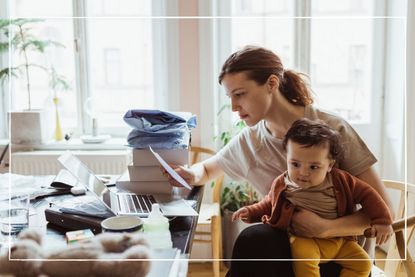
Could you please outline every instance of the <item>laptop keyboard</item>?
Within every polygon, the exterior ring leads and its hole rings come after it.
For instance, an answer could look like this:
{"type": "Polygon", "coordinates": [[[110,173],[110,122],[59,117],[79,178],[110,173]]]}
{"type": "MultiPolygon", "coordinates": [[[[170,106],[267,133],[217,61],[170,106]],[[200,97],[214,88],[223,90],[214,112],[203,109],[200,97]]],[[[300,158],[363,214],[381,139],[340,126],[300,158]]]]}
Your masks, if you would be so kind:
{"type": "Polygon", "coordinates": [[[124,194],[120,193],[118,194],[117,194],[120,206],[120,210],[122,213],[141,214],[148,214],[151,210],[152,205],[153,203],[157,203],[155,199],[152,195],[146,195],[124,194]]]}

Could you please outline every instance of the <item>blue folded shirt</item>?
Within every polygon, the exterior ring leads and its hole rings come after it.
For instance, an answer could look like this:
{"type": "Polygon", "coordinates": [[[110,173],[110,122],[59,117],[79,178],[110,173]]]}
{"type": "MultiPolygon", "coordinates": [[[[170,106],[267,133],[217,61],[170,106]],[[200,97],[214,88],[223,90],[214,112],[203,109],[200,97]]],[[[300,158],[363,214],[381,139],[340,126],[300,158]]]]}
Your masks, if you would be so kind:
{"type": "Polygon", "coordinates": [[[196,116],[186,112],[178,112],[173,113],[157,110],[129,110],[124,116],[124,121],[133,129],[128,136],[127,139],[129,145],[135,148],[146,148],[150,146],[156,149],[164,149],[187,148],[189,144],[190,134],[190,129],[196,127],[196,116]]]}

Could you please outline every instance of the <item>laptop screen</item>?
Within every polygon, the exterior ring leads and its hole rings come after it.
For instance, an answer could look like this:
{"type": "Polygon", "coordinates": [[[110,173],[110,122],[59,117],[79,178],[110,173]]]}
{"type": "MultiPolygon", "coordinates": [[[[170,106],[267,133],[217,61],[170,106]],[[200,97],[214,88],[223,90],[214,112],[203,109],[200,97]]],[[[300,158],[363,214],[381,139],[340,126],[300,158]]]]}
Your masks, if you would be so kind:
{"type": "Polygon", "coordinates": [[[62,155],[57,160],[70,172],[85,186],[86,186],[88,190],[94,192],[97,196],[101,197],[107,190],[106,185],[101,181],[90,171],[88,167],[84,164],[76,157],[69,152],[62,155]]]}

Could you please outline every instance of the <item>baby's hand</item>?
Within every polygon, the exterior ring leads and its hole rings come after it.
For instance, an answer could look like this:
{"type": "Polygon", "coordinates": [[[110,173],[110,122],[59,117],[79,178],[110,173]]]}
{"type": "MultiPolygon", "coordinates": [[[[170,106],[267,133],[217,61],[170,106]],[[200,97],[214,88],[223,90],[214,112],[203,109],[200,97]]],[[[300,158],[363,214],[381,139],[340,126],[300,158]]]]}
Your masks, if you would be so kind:
{"type": "Polygon", "coordinates": [[[375,229],[376,235],[376,242],[379,246],[380,245],[386,242],[390,237],[393,233],[393,230],[391,225],[382,225],[376,224],[372,226],[372,229],[375,229]]]}
{"type": "Polygon", "coordinates": [[[247,220],[249,215],[248,209],[244,207],[241,208],[235,212],[233,213],[232,217],[232,221],[234,221],[238,219],[247,220]]]}

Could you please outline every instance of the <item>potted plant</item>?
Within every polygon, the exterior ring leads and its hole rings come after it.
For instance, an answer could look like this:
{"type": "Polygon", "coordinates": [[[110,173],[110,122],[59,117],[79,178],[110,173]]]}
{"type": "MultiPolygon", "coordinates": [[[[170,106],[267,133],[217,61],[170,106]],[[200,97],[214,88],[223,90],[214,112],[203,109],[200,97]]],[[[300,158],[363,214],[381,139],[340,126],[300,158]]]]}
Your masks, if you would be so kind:
{"type": "MultiPolygon", "coordinates": [[[[248,182],[238,182],[233,180],[229,180],[229,177],[226,177],[223,187],[220,202],[222,217],[223,234],[222,234],[224,245],[223,254],[225,259],[230,259],[232,255],[233,246],[236,239],[240,232],[249,225],[239,220],[232,223],[232,213],[244,206],[253,204],[259,201],[258,194],[248,182]]],[[[223,147],[246,126],[245,121],[239,120],[232,125],[230,129],[221,133],[219,137],[223,147]]],[[[220,115],[225,109],[229,109],[231,105],[225,105],[219,110],[218,115],[220,115]]],[[[229,262],[225,261],[224,263],[228,266],[229,262]]]]}
{"type": "MultiPolygon", "coordinates": [[[[221,195],[221,205],[223,233],[223,250],[223,254],[225,259],[230,259],[232,256],[232,252],[234,244],[240,232],[244,229],[250,225],[240,220],[232,222],[232,216],[235,211],[244,206],[253,204],[258,202],[259,200],[257,193],[247,182],[243,182],[229,181],[225,186],[221,195]]],[[[229,266],[229,262],[225,261],[225,265],[229,266]]]]}
{"type": "Polygon", "coordinates": [[[27,107],[22,111],[14,111],[10,113],[11,131],[11,142],[18,144],[38,144],[44,142],[47,138],[46,112],[43,110],[36,110],[32,108],[31,82],[30,73],[33,68],[37,68],[46,72],[49,71],[47,67],[32,62],[31,58],[31,54],[36,53],[44,54],[46,49],[52,46],[64,47],[60,43],[50,40],[43,40],[35,36],[32,31],[32,26],[44,20],[37,19],[25,19],[20,18],[11,20],[5,19],[0,19],[0,36],[3,40],[0,41],[0,55],[10,51],[15,52],[20,56],[21,63],[17,64],[13,64],[0,70],[0,80],[3,85],[5,80],[10,80],[12,77],[24,79],[27,96],[27,107]]]}

